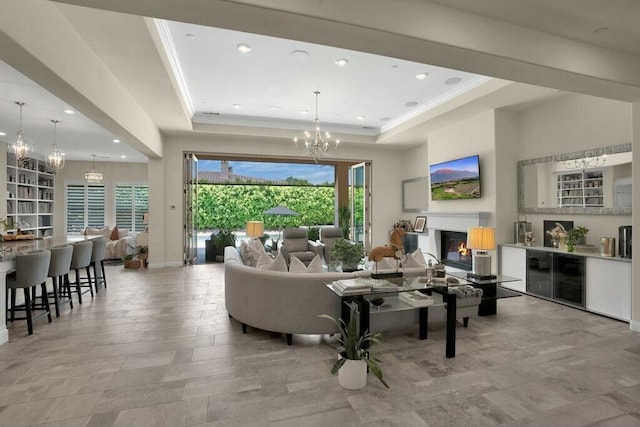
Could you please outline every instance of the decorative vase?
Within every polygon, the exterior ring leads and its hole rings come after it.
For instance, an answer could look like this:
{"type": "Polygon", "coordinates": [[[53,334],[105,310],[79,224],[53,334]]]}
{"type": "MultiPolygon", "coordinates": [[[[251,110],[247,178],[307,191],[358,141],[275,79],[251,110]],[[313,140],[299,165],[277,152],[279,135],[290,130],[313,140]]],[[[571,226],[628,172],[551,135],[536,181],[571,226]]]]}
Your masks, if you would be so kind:
{"type": "Polygon", "coordinates": [[[568,243],[567,242],[566,247],[567,252],[574,252],[575,247],[573,243],[568,243]]]}
{"type": "Polygon", "coordinates": [[[365,387],[367,383],[367,363],[363,360],[346,360],[343,366],[338,370],[338,380],[340,385],[344,388],[351,390],[357,390],[365,387]]]}

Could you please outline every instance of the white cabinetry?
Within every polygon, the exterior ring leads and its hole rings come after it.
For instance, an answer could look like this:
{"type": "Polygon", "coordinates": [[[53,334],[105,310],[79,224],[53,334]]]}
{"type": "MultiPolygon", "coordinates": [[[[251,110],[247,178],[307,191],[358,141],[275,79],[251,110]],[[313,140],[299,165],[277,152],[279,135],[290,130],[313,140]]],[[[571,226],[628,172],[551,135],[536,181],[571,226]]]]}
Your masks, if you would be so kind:
{"type": "Polygon", "coordinates": [[[594,258],[588,257],[586,265],[586,308],[590,311],[605,315],[622,320],[629,321],[630,317],[631,293],[631,263],[612,260],[594,258]]]}
{"type": "Polygon", "coordinates": [[[24,167],[17,167],[14,155],[7,153],[7,177],[6,181],[7,201],[7,218],[9,225],[7,231],[19,230],[39,237],[52,236],[53,227],[54,175],[47,171],[45,161],[32,158],[28,160],[24,167]]]}
{"type": "MultiPolygon", "coordinates": [[[[584,308],[588,311],[628,322],[631,317],[631,309],[632,263],[625,259],[604,257],[594,254],[573,253],[569,256],[584,258],[585,272],[584,308]]],[[[527,253],[538,252],[547,252],[555,260],[561,255],[570,255],[555,249],[540,247],[523,247],[510,244],[501,244],[499,248],[499,274],[524,279],[520,281],[504,283],[501,286],[532,295],[547,297],[551,299],[559,299],[553,290],[562,284],[557,272],[550,275],[549,295],[542,295],[531,291],[532,285],[535,289],[535,280],[528,284],[531,292],[527,292],[527,253]]],[[[549,272],[557,270],[550,267],[549,272]]]]}
{"type": "Polygon", "coordinates": [[[518,281],[502,283],[500,286],[522,292],[526,292],[526,249],[522,247],[500,246],[500,274],[502,275],[514,277],[523,279],[518,281]]]}

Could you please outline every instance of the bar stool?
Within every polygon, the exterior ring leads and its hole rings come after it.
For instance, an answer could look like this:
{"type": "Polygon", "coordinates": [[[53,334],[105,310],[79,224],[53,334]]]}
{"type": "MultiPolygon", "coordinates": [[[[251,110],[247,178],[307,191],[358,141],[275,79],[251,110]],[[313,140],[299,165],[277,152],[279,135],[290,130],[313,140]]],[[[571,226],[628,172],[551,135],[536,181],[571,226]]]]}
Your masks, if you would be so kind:
{"type": "Polygon", "coordinates": [[[103,284],[106,290],[107,286],[105,271],[104,266],[104,260],[106,251],[107,241],[106,237],[99,237],[101,238],[92,239],[93,246],[91,260],[90,265],[93,266],[95,286],[96,294],[98,291],[98,285],[103,284]],[[101,274],[98,275],[97,264],[100,263],[101,270],[101,274]]]}
{"type": "Polygon", "coordinates": [[[36,287],[40,284],[42,295],[46,295],[46,281],[51,255],[50,250],[45,250],[17,256],[15,276],[8,277],[7,284],[7,292],[10,292],[11,306],[10,317],[10,321],[21,320],[27,320],[28,335],[33,334],[33,321],[41,318],[47,316],[50,324],[52,321],[48,298],[44,297],[41,304],[37,304],[32,300],[31,289],[35,295],[36,287]],[[25,301],[24,305],[16,306],[16,292],[18,288],[23,288],[25,301]],[[32,313],[33,309],[44,310],[42,314],[33,319],[32,313]],[[25,311],[26,316],[22,318],[15,318],[15,311],[25,311]]]}
{"type": "Polygon", "coordinates": [[[73,251],[73,246],[63,246],[50,249],[51,257],[47,277],[52,278],[53,292],[47,294],[53,297],[56,317],[60,317],[60,304],[63,303],[69,302],[72,309],[73,305],[71,297],[69,292],[69,299],[61,302],[60,294],[63,293],[66,285],[69,281],[68,275],[70,270],[73,251]]]}
{"type": "Polygon", "coordinates": [[[67,289],[70,299],[71,297],[71,287],[73,284],[78,295],[78,300],[79,304],[82,304],[82,296],[81,287],[88,287],[92,297],[94,296],[91,281],[91,274],[89,266],[91,262],[91,258],[93,247],[93,243],[90,241],[84,241],[82,242],[78,242],[72,245],[73,248],[70,269],[75,271],[75,281],[72,283],[67,282],[67,289]],[[86,269],[88,283],[84,285],[80,274],[80,269],[86,269]]]}

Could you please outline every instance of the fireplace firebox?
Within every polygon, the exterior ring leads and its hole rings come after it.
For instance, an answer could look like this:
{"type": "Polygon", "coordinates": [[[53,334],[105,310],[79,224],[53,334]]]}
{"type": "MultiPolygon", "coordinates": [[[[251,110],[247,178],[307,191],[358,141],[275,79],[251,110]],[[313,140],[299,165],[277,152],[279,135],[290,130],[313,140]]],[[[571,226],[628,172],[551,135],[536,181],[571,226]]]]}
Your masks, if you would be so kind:
{"type": "Polygon", "coordinates": [[[440,258],[444,264],[463,270],[468,271],[472,271],[472,250],[467,248],[467,233],[463,232],[442,230],[440,233],[441,237],[440,258]]]}

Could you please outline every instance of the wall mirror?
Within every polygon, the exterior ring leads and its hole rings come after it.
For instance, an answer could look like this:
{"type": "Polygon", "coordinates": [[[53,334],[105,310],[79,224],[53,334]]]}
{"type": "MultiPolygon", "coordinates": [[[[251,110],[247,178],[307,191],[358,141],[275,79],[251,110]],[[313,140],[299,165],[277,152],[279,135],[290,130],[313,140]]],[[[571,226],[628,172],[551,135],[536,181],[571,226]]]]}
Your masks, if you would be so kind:
{"type": "Polygon", "coordinates": [[[632,170],[631,163],[631,143],[527,160],[518,162],[518,207],[520,213],[580,214],[603,215],[631,215],[632,210],[631,203],[632,170]]]}
{"type": "Polygon", "coordinates": [[[418,178],[410,179],[402,181],[402,206],[403,212],[426,212],[428,209],[430,189],[429,189],[427,177],[422,177],[418,178]]]}

